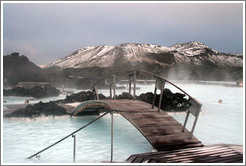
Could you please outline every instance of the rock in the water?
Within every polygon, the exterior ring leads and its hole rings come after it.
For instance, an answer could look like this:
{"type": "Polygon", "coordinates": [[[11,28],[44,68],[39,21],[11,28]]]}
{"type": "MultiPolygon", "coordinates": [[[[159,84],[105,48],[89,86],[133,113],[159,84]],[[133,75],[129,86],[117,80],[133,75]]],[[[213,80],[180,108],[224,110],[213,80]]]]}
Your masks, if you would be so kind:
{"type": "MultiPolygon", "coordinates": [[[[89,91],[82,91],[80,92],[75,94],[67,95],[65,99],[55,101],[57,102],[55,103],[66,103],[81,102],[91,100],[95,100],[95,94],[93,92],[89,91]]],[[[98,94],[100,100],[102,99],[106,99],[106,95],[105,97],[104,95],[100,93],[99,96],[98,94]]]]}
{"type": "Polygon", "coordinates": [[[16,87],[12,89],[6,90],[5,88],[3,91],[3,95],[6,96],[27,96],[31,97],[40,98],[54,96],[58,96],[60,94],[60,90],[57,89],[51,86],[36,86],[30,89],[26,89],[21,87],[16,87]]]}
{"type": "MultiPolygon", "coordinates": [[[[94,100],[94,96],[93,92],[89,91],[84,91],[80,92],[76,94],[72,94],[68,96],[65,96],[67,97],[63,100],[61,100],[58,102],[64,103],[79,102],[81,102],[89,100],[94,100]]],[[[99,94],[99,99],[104,99],[106,98],[103,94],[99,94]]]]}
{"type": "Polygon", "coordinates": [[[137,99],[148,103],[152,104],[154,94],[151,92],[146,92],[148,93],[143,93],[139,95],[141,96],[137,96],[137,99]]]}
{"type": "Polygon", "coordinates": [[[117,96],[116,95],[116,99],[133,99],[133,96],[131,94],[124,92],[123,93],[117,96]]]}
{"type": "Polygon", "coordinates": [[[80,102],[88,100],[93,100],[94,98],[93,93],[91,91],[87,91],[86,93],[86,91],[82,91],[82,92],[76,94],[72,94],[68,96],[68,94],[64,100],[66,102],[74,102],[78,101],[80,102]]]}
{"type": "Polygon", "coordinates": [[[38,117],[43,115],[46,116],[58,116],[65,115],[69,114],[67,113],[65,108],[58,106],[55,102],[51,102],[45,103],[39,102],[39,103],[32,105],[27,105],[24,109],[20,109],[11,113],[4,115],[4,117],[26,117],[33,118],[38,117]]]}
{"type": "MultiPolygon", "coordinates": [[[[161,105],[161,109],[167,111],[185,111],[189,108],[190,104],[188,100],[184,97],[186,96],[185,94],[177,93],[172,93],[171,90],[167,89],[164,89],[163,94],[161,105]]],[[[152,92],[148,92],[143,94],[142,94],[139,96],[137,96],[137,99],[148,103],[152,104],[154,95],[152,92]]],[[[158,107],[160,96],[159,94],[156,95],[155,106],[157,106],[158,107]]]]}

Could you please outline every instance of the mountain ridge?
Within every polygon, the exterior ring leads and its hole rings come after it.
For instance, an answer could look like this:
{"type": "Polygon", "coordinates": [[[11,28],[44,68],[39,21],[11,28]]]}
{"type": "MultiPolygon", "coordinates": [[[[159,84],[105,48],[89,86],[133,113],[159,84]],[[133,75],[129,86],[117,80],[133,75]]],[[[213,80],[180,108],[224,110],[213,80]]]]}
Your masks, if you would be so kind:
{"type": "Polygon", "coordinates": [[[19,82],[27,82],[25,81],[34,82],[44,82],[47,80],[46,77],[45,72],[39,67],[28,59],[27,56],[23,55],[20,56],[19,53],[15,52],[9,55],[3,56],[3,82],[4,86],[10,85],[14,85],[18,83],[19,82]]]}
{"type": "Polygon", "coordinates": [[[145,63],[145,65],[151,65],[158,64],[162,66],[187,65],[193,65],[197,66],[202,65],[227,66],[234,67],[243,67],[243,56],[239,54],[233,54],[223,53],[215,50],[200,42],[192,41],[193,42],[181,43],[177,43],[169,47],[162,46],[154,44],[130,43],[125,43],[119,44],[115,46],[104,45],[94,46],[90,46],[79,49],[75,51],[71,54],[52,63],[46,66],[46,68],[55,67],[62,68],[60,69],[72,68],[105,67],[122,67],[125,65],[129,65],[133,67],[137,67],[141,63],[145,63]]]}

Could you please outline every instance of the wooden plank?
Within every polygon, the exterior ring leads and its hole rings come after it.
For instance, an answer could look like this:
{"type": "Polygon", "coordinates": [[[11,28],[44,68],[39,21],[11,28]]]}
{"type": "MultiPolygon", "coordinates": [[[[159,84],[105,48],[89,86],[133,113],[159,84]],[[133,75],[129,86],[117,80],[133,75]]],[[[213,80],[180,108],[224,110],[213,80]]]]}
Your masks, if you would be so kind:
{"type": "Polygon", "coordinates": [[[151,104],[136,100],[106,100],[104,101],[112,105],[118,109],[124,111],[119,113],[124,117],[130,122],[141,132],[154,148],[158,150],[175,149],[197,147],[203,146],[201,142],[194,137],[191,139],[189,138],[190,132],[186,130],[182,133],[182,125],[176,120],[165,112],[163,111],[157,112],[157,108],[152,109],[151,104]]]}
{"type": "MultiPolygon", "coordinates": [[[[131,119],[134,120],[140,120],[138,119],[145,120],[160,121],[176,121],[176,120],[169,116],[165,116],[159,117],[154,115],[150,116],[142,116],[142,115],[138,117],[137,117],[130,115],[131,119]]],[[[128,115],[129,117],[129,114],[128,115]]]]}
{"type": "Polygon", "coordinates": [[[171,117],[167,114],[162,114],[155,112],[150,111],[148,112],[142,113],[139,111],[138,113],[131,111],[133,112],[128,111],[130,112],[124,112],[126,115],[131,117],[131,119],[134,119],[145,118],[143,119],[148,118],[158,118],[171,117]]]}
{"type": "Polygon", "coordinates": [[[196,159],[197,162],[206,163],[226,163],[230,162],[229,163],[234,161],[235,160],[231,158],[234,156],[221,157],[217,156],[210,156],[208,157],[201,157],[198,159],[196,159]]]}
{"type": "Polygon", "coordinates": [[[167,151],[171,150],[182,149],[196,147],[201,147],[205,146],[201,143],[180,143],[176,145],[175,144],[171,144],[166,146],[158,146],[155,148],[159,151],[167,151]]]}
{"type": "Polygon", "coordinates": [[[126,161],[128,163],[133,163],[137,156],[138,155],[133,155],[129,157],[128,158],[126,161]]]}
{"type": "Polygon", "coordinates": [[[175,144],[175,141],[184,140],[186,140],[188,142],[196,140],[194,141],[197,142],[201,142],[199,141],[193,137],[191,138],[189,138],[190,134],[189,132],[181,132],[176,134],[170,135],[154,136],[149,136],[149,139],[154,143],[160,143],[164,141],[165,142],[174,142],[175,144]]]}
{"type": "MultiPolygon", "coordinates": [[[[162,126],[158,127],[154,126],[150,126],[142,127],[141,129],[145,134],[145,135],[149,137],[153,136],[157,136],[168,135],[178,134],[182,132],[182,125],[176,125],[172,126],[168,125],[170,126],[162,126]]],[[[186,129],[184,132],[188,132],[186,129]]]]}
{"type": "MultiPolygon", "coordinates": [[[[204,159],[206,157],[213,158],[217,158],[221,156],[223,154],[230,153],[230,155],[229,156],[235,152],[231,152],[228,148],[228,150],[221,152],[216,152],[212,151],[208,153],[209,152],[205,153],[198,153],[200,154],[194,153],[184,153],[183,155],[175,154],[177,153],[172,153],[170,154],[174,154],[176,155],[172,157],[168,156],[163,157],[164,158],[166,158],[167,161],[170,160],[174,161],[175,160],[177,161],[181,159],[182,160],[184,158],[198,159],[200,158],[204,159]]],[[[162,157],[158,157],[161,159],[162,157]]]]}
{"type": "Polygon", "coordinates": [[[148,118],[144,118],[132,119],[131,117],[131,121],[132,120],[135,122],[155,122],[159,123],[164,122],[175,122],[177,124],[181,124],[175,120],[171,117],[156,118],[152,118],[150,117],[148,118]]]}
{"type": "Polygon", "coordinates": [[[141,163],[143,160],[144,159],[140,156],[137,156],[134,161],[134,163],[141,163]]]}
{"type": "MultiPolygon", "coordinates": [[[[139,154],[137,154],[138,158],[142,157],[142,161],[150,161],[156,163],[242,163],[243,161],[243,153],[238,153],[238,151],[243,150],[243,146],[237,146],[233,147],[229,145],[211,145],[209,146],[192,148],[175,150],[160,152],[154,152],[139,154]],[[237,151],[233,149],[234,148],[238,149],[237,150],[237,151]]],[[[138,161],[141,161],[141,159],[138,159],[138,161]]]]}
{"type": "MultiPolygon", "coordinates": [[[[168,151],[152,152],[145,153],[139,154],[136,155],[146,157],[158,158],[162,158],[162,156],[167,157],[172,157],[173,154],[175,154],[175,156],[184,156],[188,154],[190,156],[188,157],[198,156],[202,155],[211,154],[217,150],[218,152],[218,149],[222,149],[220,145],[215,145],[211,146],[205,146],[201,148],[193,148],[181,149],[168,151]]],[[[225,150],[229,149],[225,147],[224,150],[225,150]]]]}
{"type": "Polygon", "coordinates": [[[178,122],[172,121],[162,121],[162,122],[148,121],[144,122],[146,121],[135,121],[133,122],[141,128],[144,127],[156,126],[157,125],[166,126],[170,126],[179,125],[178,122]]]}

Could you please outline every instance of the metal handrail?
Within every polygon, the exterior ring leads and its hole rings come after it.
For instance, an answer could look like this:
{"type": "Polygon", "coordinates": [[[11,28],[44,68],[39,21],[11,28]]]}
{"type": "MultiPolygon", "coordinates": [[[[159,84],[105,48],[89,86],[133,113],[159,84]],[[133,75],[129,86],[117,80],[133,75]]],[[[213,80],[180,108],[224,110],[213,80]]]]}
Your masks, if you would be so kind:
{"type": "MultiPolygon", "coordinates": [[[[170,81],[162,77],[150,72],[142,70],[130,70],[126,72],[128,73],[132,72],[133,73],[134,71],[143,73],[154,76],[156,78],[158,78],[167,82],[175,87],[184,93],[191,99],[195,101],[198,105],[202,105],[202,104],[190,95],[185,91],[170,81]]],[[[113,77],[111,76],[113,75],[109,75],[105,76],[93,84],[90,89],[92,89],[100,82],[107,78],[113,77]]]]}
{"type": "Polygon", "coordinates": [[[109,113],[113,111],[107,111],[107,112],[93,120],[87,124],[80,128],[68,135],[56,142],[40,151],[28,157],[27,159],[29,159],[35,156],[36,156],[41,153],[50,148],[66,139],[71,136],[72,136],[79,131],[83,129],[91,124],[104,116],[109,113]]]}
{"type": "MultiPolygon", "coordinates": [[[[134,101],[136,97],[136,73],[139,72],[153,76],[156,78],[155,85],[154,96],[152,106],[153,109],[154,107],[154,105],[156,96],[156,92],[157,88],[161,90],[160,98],[158,108],[158,113],[160,110],[162,99],[163,92],[165,83],[167,82],[178,89],[189,97],[190,104],[190,108],[187,110],[187,114],[185,120],[182,130],[183,133],[186,125],[190,113],[191,113],[195,116],[195,120],[193,124],[190,136],[190,139],[194,131],[194,129],[196,125],[199,114],[201,110],[202,104],[190,95],[185,91],[173,83],[166,79],[153,73],[142,70],[130,70],[126,72],[129,73],[133,74],[134,78],[133,83],[134,83],[133,96],[134,101]],[[159,82],[160,79],[161,81],[161,89],[160,87],[156,87],[159,82]],[[194,110],[194,106],[195,108],[195,113],[194,110]]],[[[109,76],[106,76],[96,82],[91,88],[91,89],[95,88],[98,83],[106,78],[111,77],[112,77],[112,75],[109,76]]],[[[129,77],[129,87],[130,85],[131,87],[131,82],[129,77]]],[[[113,84],[115,85],[115,75],[113,75],[114,76],[114,80],[113,84]]],[[[129,93],[131,93],[130,87],[129,88],[129,93]]],[[[116,98],[114,95],[114,99],[116,99],[116,98]]],[[[122,71],[121,74],[123,73],[122,71]]],[[[115,95],[115,91],[114,94],[115,95]]],[[[111,93],[111,90],[110,91],[111,93]]],[[[97,94],[97,91],[96,92],[97,94]]]]}
{"type": "Polygon", "coordinates": [[[97,81],[92,85],[90,89],[92,90],[97,84],[107,78],[113,77],[111,76],[113,75],[108,75],[106,76],[105,76],[97,81]]]}
{"type": "Polygon", "coordinates": [[[141,72],[146,74],[151,75],[158,78],[163,80],[167,82],[175,87],[187,95],[190,99],[194,100],[197,104],[202,105],[202,104],[190,95],[185,91],[183,90],[179,87],[173,83],[166,79],[153,73],[142,70],[136,70],[137,72],[141,72]]]}
{"type": "MultiPolygon", "coordinates": [[[[173,83],[166,79],[153,73],[151,73],[146,71],[140,70],[138,70],[136,71],[140,72],[150,75],[155,76],[153,77],[158,78],[166,82],[167,82],[175,87],[184,93],[189,97],[190,103],[192,100],[196,103],[192,103],[194,104],[196,108],[195,109],[195,113],[191,110],[189,110],[194,108],[189,108],[187,111],[187,113],[184,124],[182,130],[182,132],[184,132],[185,126],[186,126],[189,115],[191,112],[195,117],[195,118],[191,131],[189,138],[191,138],[193,134],[198,118],[199,114],[201,110],[202,104],[186,92],[173,83]]],[[[158,109],[159,112],[160,106],[161,99],[160,99],[159,104],[158,109]]],[[[163,89],[161,91],[161,96],[160,98],[161,98],[162,97],[163,89]]],[[[155,88],[155,94],[156,92],[156,86],[155,88]]],[[[157,84],[157,79],[156,82],[157,84]]],[[[154,99],[153,102],[154,104],[154,99]]]]}
{"type": "MultiPolygon", "coordinates": [[[[151,75],[164,81],[167,82],[175,87],[184,93],[198,105],[198,113],[196,116],[196,118],[192,128],[192,131],[190,137],[192,136],[195,126],[202,104],[195,99],[186,92],[173,83],[164,78],[153,73],[142,70],[131,70],[127,72],[131,72],[134,73],[134,98],[135,100],[136,82],[136,72],[141,72],[146,74],[151,75]]],[[[66,139],[71,136],[74,138],[74,162],[75,160],[75,152],[76,154],[75,147],[76,146],[75,143],[76,137],[74,134],[78,132],[91,124],[104,116],[109,113],[111,113],[112,117],[112,121],[111,123],[113,124],[113,111],[116,111],[117,113],[117,110],[109,110],[102,115],[93,120],[87,124],[78,129],[56,142],[40,151],[28,157],[27,159],[29,159],[45,151],[50,148],[66,139]]],[[[91,88],[91,89],[95,88],[96,84],[97,84],[106,78],[112,77],[113,76],[113,83],[115,86],[115,77],[114,75],[108,75],[110,76],[106,76],[99,80],[95,83],[93,85],[91,88]]],[[[112,143],[113,141],[113,137],[111,134],[111,163],[113,159],[112,153],[113,153],[112,149],[113,147],[112,143]]],[[[185,126],[189,115],[189,112],[188,112],[186,117],[184,126],[183,127],[182,131],[184,131],[185,126]]],[[[113,126],[111,128],[111,133],[113,133],[113,126]]],[[[159,112],[160,102],[159,104],[158,110],[159,112]]],[[[114,95],[114,99],[116,99],[115,97],[114,95]]],[[[162,89],[162,91],[161,94],[163,91],[162,89]]],[[[97,91],[96,92],[97,94],[97,91]]],[[[115,92],[114,93],[115,95],[115,92]]],[[[161,99],[160,100],[161,102],[161,99]]]]}

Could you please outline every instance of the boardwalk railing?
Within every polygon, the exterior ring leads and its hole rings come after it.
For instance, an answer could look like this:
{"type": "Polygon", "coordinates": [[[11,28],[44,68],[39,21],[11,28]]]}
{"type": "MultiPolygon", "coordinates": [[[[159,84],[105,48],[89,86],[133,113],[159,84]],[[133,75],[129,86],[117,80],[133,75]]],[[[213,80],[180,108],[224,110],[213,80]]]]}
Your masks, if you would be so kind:
{"type": "MultiPolygon", "coordinates": [[[[188,119],[190,114],[192,114],[195,118],[191,131],[190,138],[192,137],[198,118],[201,110],[202,104],[182,89],[173,83],[166,79],[153,73],[141,70],[132,70],[127,72],[128,73],[129,89],[129,94],[131,94],[132,83],[133,85],[133,94],[132,94],[134,101],[136,98],[136,91],[137,73],[145,74],[151,76],[155,77],[155,82],[154,95],[152,103],[152,109],[153,107],[154,109],[157,92],[158,89],[160,92],[160,97],[158,105],[158,112],[160,111],[164,88],[165,88],[165,84],[168,83],[176,88],[185,94],[189,97],[188,102],[189,100],[190,105],[187,111],[187,112],[183,127],[182,132],[184,132],[188,119]]],[[[99,100],[98,90],[97,84],[102,81],[105,81],[105,84],[109,86],[110,96],[111,99],[116,99],[116,75],[110,75],[104,77],[96,82],[91,88],[91,89],[94,93],[95,97],[95,99],[99,100]],[[113,98],[112,95],[112,89],[113,91],[113,98]]]]}
{"type": "MultiPolygon", "coordinates": [[[[166,82],[172,85],[187,95],[189,98],[190,107],[188,108],[187,113],[184,124],[182,130],[183,133],[188,120],[189,114],[191,114],[195,116],[195,120],[193,124],[192,129],[190,133],[190,138],[192,137],[199,114],[200,113],[202,104],[195,99],[186,92],[180,88],[176,85],[164,78],[152,73],[140,70],[137,71],[130,71],[128,72],[129,78],[128,76],[129,82],[129,92],[131,95],[132,82],[133,84],[133,100],[137,99],[136,98],[136,91],[137,73],[143,73],[154,77],[155,79],[154,98],[153,96],[152,108],[154,108],[155,100],[156,100],[157,90],[160,90],[160,98],[157,111],[160,112],[162,97],[163,97],[163,93],[165,86],[166,82]]],[[[38,152],[28,157],[27,159],[29,159],[35,156],[37,157],[39,154],[54,146],[59,143],[68,138],[72,136],[74,140],[74,144],[73,149],[74,150],[73,159],[74,163],[76,159],[76,133],[83,129],[104,116],[109,113],[111,114],[111,162],[113,162],[113,113],[123,111],[121,110],[111,109],[107,109],[105,113],[93,120],[87,124],[76,130],[58,141],[38,152]]],[[[110,98],[112,98],[116,100],[116,75],[111,75],[103,78],[97,81],[91,88],[95,95],[95,99],[99,100],[98,90],[97,85],[100,82],[104,80],[107,85],[109,86],[110,94],[110,98]],[[113,91],[113,97],[112,94],[112,89],[113,91]]]]}
{"type": "Polygon", "coordinates": [[[80,128],[76,130],[68,135],[64,137],[58,141],[45,148],[34,154],[26,158],[29,159],[30,159],[34,157],[34,156],[38,157],[39,155],[40,154],[45,151],[49,149],[59,143],[65,140],[70,137],[72,137],[74,139],[73,152],[73,162],[77,161],[76,160],[76,133],[80,131],[93,123],[103,117],[109,113],[111,114],[111,164],[113,161],[113,113],[119,111],[117,110],[107,110],[105,113],[96,118],[80,128]]]}

